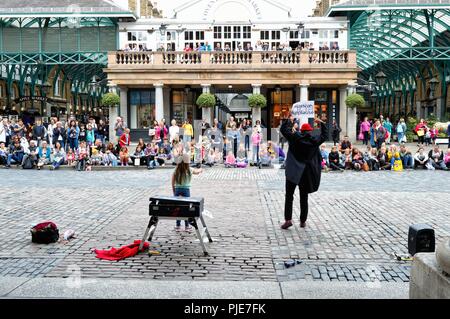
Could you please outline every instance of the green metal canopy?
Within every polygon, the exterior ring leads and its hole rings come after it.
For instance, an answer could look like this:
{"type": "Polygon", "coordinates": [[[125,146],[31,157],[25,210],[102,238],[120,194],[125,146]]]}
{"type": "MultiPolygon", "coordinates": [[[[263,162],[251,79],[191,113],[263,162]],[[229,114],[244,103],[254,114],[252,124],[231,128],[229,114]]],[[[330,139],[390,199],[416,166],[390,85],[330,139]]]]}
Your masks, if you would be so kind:
{"type": "MultiPolygon", "coordinates": [[[[350,0],[340,4],[332,6],[327,13],[328,16],[345,16],[349,21],[349,48],[357,50],[357,57],[358,65],[362,70],[359,77],[366,82],[370,77],[374,77],[379,71],[383,71],[387,76],[388,81],[382,91],[386,94],[393,94],[394,89],[415,89],[415,78],[423,76],[421,71],[428,68],[429,78],[433,77],[437,72],[442,80],[441,83],[444,94],[447,89],[447,84],[450,80],[450,0],[350,0]]],[[[425,81],[421,81],[423,86],[425,81]]]]}
{"type": "Polygon", "coordinates": [[[19,90],[21,95],[26,81],[31,84],[31,94],[34,95],[34,87],[41,85],[46,81],[50,71],[56,69],[57,74],[64,74],[63,81],[70,80],[72,84],[72,89],[75,94],[79,92],[90,93],[94,96],[106,91],[106,76],[102,70],[107,64],[107,52],[118,49],[118,21],[134,21],[137,17],[128,10],[119,7],[110,1],[102,0],[0,0],[0,63],[7,80],[7,92],[11,91],[13,82],[19,77],[19,90]],[[101,89],[90,90],[88,85],[94,76],[101,85],[101,89]]]}

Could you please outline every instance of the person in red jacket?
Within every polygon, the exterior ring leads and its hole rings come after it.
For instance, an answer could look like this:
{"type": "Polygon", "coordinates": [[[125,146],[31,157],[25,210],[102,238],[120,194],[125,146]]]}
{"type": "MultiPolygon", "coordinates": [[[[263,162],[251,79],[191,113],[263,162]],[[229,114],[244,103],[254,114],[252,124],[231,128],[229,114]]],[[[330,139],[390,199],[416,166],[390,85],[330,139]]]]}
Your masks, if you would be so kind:
{"type": "Polygon", "coordinates": [[[119,140],[119,142],[120,148],[121,148],[125,146],[129,146],[130,144],[130,129],[127,128],[123,134],[121,136],[119,140]]]}

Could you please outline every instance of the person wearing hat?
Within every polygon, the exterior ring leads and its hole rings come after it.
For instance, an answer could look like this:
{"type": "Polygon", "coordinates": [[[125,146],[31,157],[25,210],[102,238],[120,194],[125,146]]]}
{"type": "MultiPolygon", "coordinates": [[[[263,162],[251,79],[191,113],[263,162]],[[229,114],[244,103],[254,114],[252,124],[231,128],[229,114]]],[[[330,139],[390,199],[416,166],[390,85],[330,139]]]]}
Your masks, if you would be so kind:
{"type": "MultiPolygon", "coordinates": [[[[172,188],[174,196],[190,197],[190,192],[191,180],[192,174],[196,175],[201,173],[203,169],[190,169],[190,159],[191,157],[189,153],[183,153],[176,158],[177,165],[174,173],[172,176],[172,188]]],[[[180,232],[181,228],[181,220],[177,220],[175,230],[180,232]]],[[[185,222],[185,231],[190,231],[191,229],[187,220],[185,222]]]]}
{"type": "Polygon", "coordinates": [[[285,204],[285,221],[281,226],[282,229],[286,229],[292,226],[292,213],[294,192],[298,185],[300,192],[300,204],[301,210],[300,223],[300,227],[305,227],[308,213],[308,194],[317,191],[320,184],[322,159],[319,146],[326,141],[328,134],[327,128],[324,121],[317,118],[314,121],[320,125],[320,135],[312,135],[313,128],[307,123],[301,125],[300,132],[294,132],[292,128],[294,124],[294,117],[291,115],[288,119],[284,119],[280,131],[288,142],[289,147],[285,163],[286,189],[285,204]]]}

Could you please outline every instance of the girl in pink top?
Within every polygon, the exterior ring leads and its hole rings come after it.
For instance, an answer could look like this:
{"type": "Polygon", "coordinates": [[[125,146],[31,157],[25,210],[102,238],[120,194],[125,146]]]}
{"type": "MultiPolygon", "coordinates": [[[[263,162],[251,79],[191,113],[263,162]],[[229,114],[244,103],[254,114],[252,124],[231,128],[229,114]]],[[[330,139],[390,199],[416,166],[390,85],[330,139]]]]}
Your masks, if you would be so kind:
{"type": "Polygon", "coordinates": [[[232,167],[236,167],[236,160],[232,151],[229,151],[227,156],[226,158],[225,167],[228,168],[232,167]]]}
{"type": "Polygon", "coordinates": [[[255,128],[254,127],[253,132],[251,137],[252,145],[252,161],[251,165],[253,166],[258,164],[259,162],[259,148],[262,140],[262,136],[260,132],[255,128]],[[256,158],[256,162],[255,160],[256,158]]]}
{"type": "Polygon", "coordinates": [[[369,137],[369,133],[371,125],[367,117],[365,117],[363,122],[361,123],[360,128],[360,132],[362,132],[364,137],[363,142],[364,145],[368,145],[369,137]]]}

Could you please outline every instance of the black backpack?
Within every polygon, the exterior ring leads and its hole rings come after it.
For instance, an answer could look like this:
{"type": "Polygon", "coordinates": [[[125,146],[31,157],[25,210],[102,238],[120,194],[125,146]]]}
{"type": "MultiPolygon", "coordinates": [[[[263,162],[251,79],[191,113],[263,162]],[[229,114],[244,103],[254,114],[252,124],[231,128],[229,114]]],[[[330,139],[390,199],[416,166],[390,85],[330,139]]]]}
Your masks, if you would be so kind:
{"type": "Polygon", "coordinates": [[[52,222],[45,222],[36,225],[30,229],[32,236],[32,243],[47,244],[57,242],[59,239],[59,231],[56,225],[52,222]]]}
{"type": "Polygon", "coordinates": [[[28,155],[22,165],[23,170],[24,169],[32,169],[34,168],[34,164],[32,158],[29,156],[28,155]]]}

